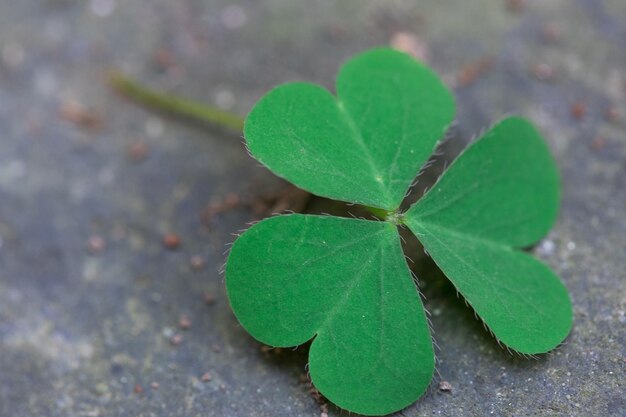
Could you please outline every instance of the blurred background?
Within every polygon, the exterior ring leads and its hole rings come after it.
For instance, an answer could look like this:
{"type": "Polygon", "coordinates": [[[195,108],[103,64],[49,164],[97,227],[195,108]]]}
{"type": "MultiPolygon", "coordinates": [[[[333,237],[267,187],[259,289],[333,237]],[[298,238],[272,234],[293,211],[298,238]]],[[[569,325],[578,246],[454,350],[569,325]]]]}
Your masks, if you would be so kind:
{"type": "MultiPolygon", "coordinates": [[[[0,416],[329,416],[349,415],[327,404],[311,386],[306,375],[307,346],[293,350],[269,349],[253,340],[241,329],[229,308],[220,271],[232,234],[271,211],[301,207],[301,198],[246,154],[240,132],[164,118],[114,93],[107,82],[109,72],[116,69],[153,88],[185,96],[243,116],[260,96],[272,86],[292,80],[314,81],[332,89],[336,70],[347,57],[372,46],[389,45],[406,51],[431,65],[454,91],[458,102],[457,120],[438,162],[450,162],[469,140],[506,114],[517,113],[532,119],[544,133],[557,160],[563,180],[562,212],[556,228],[534,251],[559,274],[570,291],[576,311],[573,332],[561,348],[536,360],[521,359],[500,348],[419,248],[410,254],[430,311],[439,349],[437,371],[427,395],[398,415],[486,416],[625,416],[626,320],[624,253],[626,245],[626,3],[622,0],[495,0],[457,1],[361,0],[323,1],[253,0],[0,0],[0,416]]],[[[313,200],[313,210],[337,210],[322,200],[313,200]]]]}

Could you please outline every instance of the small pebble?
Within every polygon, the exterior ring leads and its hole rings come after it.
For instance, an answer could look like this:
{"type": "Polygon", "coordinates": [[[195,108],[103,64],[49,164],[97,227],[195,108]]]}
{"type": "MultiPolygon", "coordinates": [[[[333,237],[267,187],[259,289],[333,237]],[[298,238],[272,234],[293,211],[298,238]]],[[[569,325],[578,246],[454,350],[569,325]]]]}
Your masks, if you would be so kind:
{"type": "Polygon", "coordinates": [[[202,382],[207,382],[211,381],[212,377],[212,376],[209,372],[205,372],[200,378],[202,382]]]}
{"type": "Polygon", "coordinates": [[[544,63],[539,63],[533,67],[531,71],[534,77],[542,81],[549,81],[554,80],[555,76],[555,71],[552,66],[544,63]]]}
{"type": "Polygon", "coordinates": [[[214,305],[216,301],[216,298],[214,294],[210,293],[205,293],[204,296],[204,300],[207,305],[214,305]]]}
{"type": "Polygon", "coordinates": [[[443,392],[451,392],[452,390],[452,385],[447,381],[441,381],[438,386],[438,389],[443,392]]]}
{"type": "Polygon", "coordinates": [[[183,337],[182,339],[182,335],[178,334],[174,334],[170,339],[170,343],[174,346],[178,346],[182,343],[183,337]]]}
{"type": "Polygon", "coordinates": [[[104,239],[100,236],[96,235],[89,237],[87,244],[87,248],[90,253],[94,254],[98,254],[102,252],[105,248],[106,245],[104,239]]]}
{"type": "Polygon", "coordinates": [[[162,329],[162,333],[164,337],[169,339],[175,334],[173,329],[170,327],[165,327],[162,329]]]}
{"type": "Polygon", "coordinates": [[[142,142],[138,142],[130,145],[127,152],[129,157],[132,161],[139,162],[145,160],[148,154],[148,148],[146,144],[142,142]]]}
{"type": "Polygon", "coordinates": [[[144,391],[143,387],[139,384],[136,384],[134,387],[133,392],[136,394],[142,394],[144,391]]]}
{"type": "Polygon", "coordinates": [[[158,382],[152,382],[150,385],[152,389],[156,390],[159,389],[160,385],[158,382]]]}
{"type": "Polygon", "coordinates": [[[180,328],[184,330],[191,328],[191,322],[188,316],[183,314],[183,315],[180,316],[179,319],[178,323],[180,328]]]}
{"type": "Polygon", "coordinates": [[[198,271],[203,269],[206,265],[206,263],[203,257],[199,255],[193,255],[190,260],[190,264],[192,269],[198,271]]]}
{"type": "Polygon", "coordinates": [[[570,110],[572,117],[578,120],[582,119],[586,114],[587,110],[587,108],[584,102],[580,101],[578,101],[571,106],[570,110]]]}
{"type": "Polygon", "coordinates": [[[215,102],[217,106],[225,110],[229,110],[232,109],[236,102],[235,95],[231,91],[226,89],[222,89],[215,94],[215,102]]]}
{"type": "Polygon", "coordinates": [[[100,117],[83,105],[75,101],[68,100],[63,102],[59,107],[58,111],[61,118],[74,124],[81,128],[95,130],[100,128],[102,124],[100,117]]]}
{"type": "Polygon", "coordinates": [[[163,238],[163,243],[166,248],[172,250],[178,249],[181,245],[182,242],[179,236],[173,233],[167,233],[163,238]]]}

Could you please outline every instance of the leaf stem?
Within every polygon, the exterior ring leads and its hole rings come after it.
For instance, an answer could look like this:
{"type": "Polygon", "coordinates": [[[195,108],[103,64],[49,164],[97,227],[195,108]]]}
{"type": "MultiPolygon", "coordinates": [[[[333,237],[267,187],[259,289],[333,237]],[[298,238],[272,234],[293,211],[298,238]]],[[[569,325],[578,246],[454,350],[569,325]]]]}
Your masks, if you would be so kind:
{"type": "Polygon", "coordinates": [[[363,206],[364,208],[381,220],[385,220],[388,216],[389,215],[389,211],[379,208],[367,206],[363,206]]]}
{"type": "Polygon", "coordinates": [[[118,92],[124,96],[149,109],[165,112],[175,115],[189,118],[226,128],[240,133],[243,129],[244,119],[240,116],[234,113],[176,96],[156,91],[141,85],[117,71],[112,71],[109,76],[109,84],[118,92]]]}
{"type": "Polygon", "coordinates": [[[381,220],[386,221],[392,223],[396,225],[400,225],[404,224],[404,213],[400,213],[398,209],[394,210],[387,210],[379,208],[367,206],[362,206],[367,210],[381,220]]]}

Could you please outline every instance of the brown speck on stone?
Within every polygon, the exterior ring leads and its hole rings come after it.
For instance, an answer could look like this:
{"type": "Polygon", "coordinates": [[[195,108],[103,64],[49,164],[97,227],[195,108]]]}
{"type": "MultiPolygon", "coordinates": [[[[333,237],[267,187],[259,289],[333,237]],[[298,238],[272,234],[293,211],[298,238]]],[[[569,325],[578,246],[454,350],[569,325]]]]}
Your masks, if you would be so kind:
{"type": "Polygon", "coordinates": [[[130,159],[135,162],[140,162],[146,159],[148,152],[148,148],[146,144],[142,142],[138,142],[131,144],[128,148],[127,152],[130,159]]]}
{"type": "Polygon", "coordinates": [[[178,346],[182,343],[183,339],[182,335],[178,334],[174,334],[170,339],[170,343],[174,346],[178,346]]]}
{"type": "Polygon", "coordinates": [[[610,106],[605,110],[604,117],[606,121],[612,122],[617,121],[620,117],[620,113],[616,106],[610,106]]]}
{"type": "Polygon", "coordinates": [[[87,248],[90,253],[94,254],[98,254],[102,252],[105,248],[106,244],[104,240],[101,236],[95,235],[93,235],[88,239],[87,244],[87,248]]]}
{"type": "Polygon", "coordinates": [[[481,75],[487,71],[492,67],[493,62],[492,57],[486,56],[479,59],[464,66],[457,72],[456,77],[456,86],[462,87],[466,87],[474,83],[481,75]]]}
{"type": "Polygon", "coordinates": [[[156,390],[159,389],[160,385],[158,382],[152,382],[150,385],[152,389],[156,390]]]}
{"type": "Polygon", "coordinates": [[[438,386],[439,391],[446,392],[451,392],[452,390],[452,386],[449,382],[444,380],[445,381],[441,381],[438,386]]]}
{"type": "Polygon", "coordinates": [[[212,375],[208,372],[204,372],[206,373],[202,374],[201,378],[200,378],[202,382],[207,382],[211,381],[212,377],[212,375]]]}
{"type": "Polygon", "coordinates": [[[598,151],[602,150],[605,146],[605,140],[603,136],[596,136],[593,141],[592,144],[592,149],[596,151],[598,151]]]}
{"type": "Polygon", "coordinates": [[[340,24],[329,24],[326,29],[326,33],[327,33],[331,40],[338,41],[344,40],[350,32],[344,25],[340,24]]]}
{"type": "Polygon", "coordinates": [[[169,48],[164,47],[160,47],[154,52],[153,59],[156,64],[162,69],[168,69],[174,66],[176,63],[174,56],[169,48]]]}
{"type": "Polygon", "coordinates": [[[531,72],[534,77],[541,81],[550,81],[554,80],[556,73],[553,67],[545,63],[540,63],[532,67],[531,72]]]}
{"type": "Polygon", "coordinates": [[[179,236],[173,233],[167,233],[163,238],[163,245],[168,249],[173,250],[178,249],[181,245],[182,242],[179,236]]]}
{"type": "Polygon", "coordinates": [[[216,301],[216,298],[214,294],[208,292],[204,294],[204,302],[208,305],[214,305],[216,301]]]}
{"type": "Polygon", "coordinates": [[[583,118],[586,114],[587,110],[587,108],[584,102],[580,101],[578,101],[571,106],[570,110],[571,114],[574,119],[579,120],[583,118]]]}
{"type": "Polygon", "coordinates": [[[199,255],[193,255],[190,259],[190,264],[192,269],[198,271],[203,269],[206,265],[206,263],[203,257],[199,255]]]}
{"type": "Polygon", "coordinates": [[[541,33],[543,38],[545,42],[553,43],[557,42],[560,38],[561,34],[558,25],[554,22],[550,22],[544,26],[541,33]]]}
{"type": "Polygon", "coordinates": [[[523,11],[523,8],[524,10],[526,4],[525,0],[506,0],[506,8],[511,12],[517,13],[523,11]]]}
{"type": "Polygon", "coordinates": [[[65,120],[83,129],[96,130],[100,128],[102,124],[102,121],[98,115],[83,105],[75,101],[69,100],[61,103],[58,110],[60,117],[65,120]]]}
{"type": "Polygon", "coordinates": [[[185,330],[190,329],[191,327],[191,322],[188,316],[184,314],[180,315],[178,322],[180,329],[185,330]]]}
{"type": "Polygon", "coordinates": [[[136,384],[134,387],[133,392],[138,395],[143,393],[144,391],[143,387],[139,384],[136,384]]]}

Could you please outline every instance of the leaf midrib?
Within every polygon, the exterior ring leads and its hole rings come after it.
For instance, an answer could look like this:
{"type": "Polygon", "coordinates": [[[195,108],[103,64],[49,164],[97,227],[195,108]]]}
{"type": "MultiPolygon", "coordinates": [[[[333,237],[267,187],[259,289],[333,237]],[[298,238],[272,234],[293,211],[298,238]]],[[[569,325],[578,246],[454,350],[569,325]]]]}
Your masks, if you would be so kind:
{"type": "Polygon", "coordinates": [[[341,99],[337,98],[336,102],[339,113],[346,123],[352,134],[351,136],[356,144],[361,148],[366,157],[368,164],[374,175],[374,182],[379,185],[379,189],[384,198],[385,209],[394,209],[394,200],[390,193],[390,189],[386,186],[384,181],[385,177],[382,170],[376,162],[370,149],[366,144],[362,133],[351,115],[348,111],[344,103],[341,99]]]}
{"type": "MultiPolygon", "coordinates": [[[[482,244],[510,252],[516,252],[523,256],[524,252],[512,247],[492,240],[481,238],[475,238],[463,233],[438,225],[431,224],[429,225],[435,229],[443,230],[447,234],[467,240],[480,242],[482,244]]],[[[473,270],[493,286],[496,283],[492,280],[488,279],[487,275],[465,260],[457,251],[453,250],[438,237],[437,233],[434,233],[426,227],[421,228],[428,233],[443,246],[446,251],[451,254],[464,265],[473,270]]],[[[532,308],[538,316],[545,316],[545,313],[536,307],[533,303],[523,298],[524,303],[532,308]]],[[[499,287],[504,289],[512,294],[517,295],[517,292],[509,288],[499,285],[499,287]]],[[[463,296],[471,306],[475,309],[470,300],[464,295],[463,296]]],[[[509,312],[509,316],[513,319],[516,315],[509,312]]],[[[450,280],[456,288],[457,286],[454,281],[450,280]]],[[[418,238],[420,237],[418,233],[414,232],[418,238]]],[[[489,327],[489,325],[483,321],[486,326],[489,327]]],[[[429,223],[420,223],[423,225],[429,223]]]]}
{"type": "Polygon", "coordinates": [[[324,332],[322,330],[328,328],[328,324],[336,317],[337,313],[346,303],[350,298],[354,290],[363,280],[367,268],[377,253],[382,250],[384,242],[381,238],[381,244],[373,248],[366,261],[363,262],[363,267],[359,269],[348,288],[346,289],[344,293],[328,312],[324,320],[320,324],[316,332],[317,335],[324,332]]]}
{"type": "Polygon", "coordinates": [[[446,234],[468,241],[475,241],[491,247],[495,247],[500,250],[513,251],[519,251],[516,248],[494,240],[466,233],[450,228],[434,222],[412,219],[408,219],[405,223],[411,223],[417,231],[411,228],[418,239],[421,237],[417,230],[424,230],[433,235],[437,235],[431,231],[433,229],[441,231],[446,234]]]}

